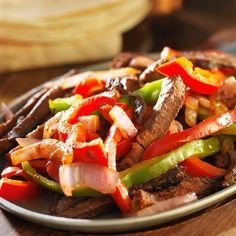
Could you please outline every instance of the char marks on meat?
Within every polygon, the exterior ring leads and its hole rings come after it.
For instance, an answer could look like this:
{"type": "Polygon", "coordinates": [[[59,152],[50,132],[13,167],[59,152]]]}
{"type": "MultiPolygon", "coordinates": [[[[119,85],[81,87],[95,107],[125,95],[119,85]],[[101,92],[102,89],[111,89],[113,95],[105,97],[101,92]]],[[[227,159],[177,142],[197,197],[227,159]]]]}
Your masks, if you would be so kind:
{"type": "Polygon", "coordinates": [[[111,90],[119,90],[117,91],[121,94],[127,94],[136,90],[139,88],[139,84],[138,77],[135,75],[129,75],[131,76],[119,77],[109,79],[106,83],[106,89],[111,90]]]}
{"type": "Polygon", "coordinates": [[[27,116],[8,133],[6,138],[0,139],[0,155],[8,151],[16,145],[16,143],[15,139],[24,137],[46,118],[50,111],[48,105],[49,99],[54,99],[58,97],[60,97],[64,95],[66,91],[59,87],[55,87],[57,88],[52,88],[47,91],[37,102],[27,116]]]}
{"type": "Polygon", "coordinates": [[[160,95],[156,104],[153,108],[151,115],[147,119],[142,128],[138,134],[136,140],[135,145],[133,145],[130,153],[124,158],[119,162],[117,166],[119,170],[123,170],[127,168],[140,161],[142,155],[144,151],[150,144],[164,135],[168,130],[170,126],[172,121],[174,120],[183,104],[185,91],[185,87],[183,82],[180,77],[176,77],[172,78],[165,78],[163,81],[161,90],[160,95]]]}
{"type": "Polygon", "coordinates": [[[177,166],[177,167],[171,169],[164,174],[159,177],[153,179],[147,182],[141,184],[137,184],[133,186],[130,190],[131,193],[136,190],[142,189],[143,190],[150,192],[154,192],[161,191],[168,188],[172,186],[178,185],[186,176],[182,169],[181,168],[177,166]]]}
{"type": "Polygon", "coordinates": [[[55,202],[51,207],[50,210],[51,213],[58,216],[72,218],[76,218],[89,219],[97,217],[104,214],[113,212],[116,208],[115,204],[111,197],[107,196],[102,197],[84,198],[77,197],[79,198],[73,198],[63,197],[55,202]]]}
{"type": "Polygon", "coordinates": [[[29,113],[40,98],[45,94],[48,89],[45,88],[41,90],[34,95],[32,97],[22,108],[17,111],[14,115],[12,119],[4,123],[1,123],[0,126],[0,138],[1,138],[6,134],[21,120],[29,113]]]}
{"type": "Polygon", "coordinates": [[[191,177],[187,177],[187,178],[180,182],[177,186],[171,187],[165,190],[152,193],[145,191],[141,189],[138,190],[133,192],[132,204],[132,208],[136,211],[137,211],[151,205],[163,200],[170,199],[177,196],[183,196],[192,192],[196,193],[197,197],[201,198],[217,191],[222,188],[221,180],[218,178],[213,179],[207,178],[191,177]]]}

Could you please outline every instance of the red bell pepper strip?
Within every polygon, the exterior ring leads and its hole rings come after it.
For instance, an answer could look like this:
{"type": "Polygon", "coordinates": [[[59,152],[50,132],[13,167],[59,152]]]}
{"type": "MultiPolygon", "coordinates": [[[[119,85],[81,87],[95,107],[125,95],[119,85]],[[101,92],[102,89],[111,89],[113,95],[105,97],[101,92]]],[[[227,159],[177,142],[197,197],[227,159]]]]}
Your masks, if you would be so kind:
{"type": "Polygon", "coordinates": [[[48,174],[50,177],[58,182],[59,182],[59,169],[61,165],[61,163],[53,161],[48,161],[46,165],[46,169],[48,174]]]}
{"type": "Polygon", "coordinates": [[[219,87],[221,87],[223,83],[223,76],[218,73],[211,72],[208,70],[203,69],[196,67],[193,70],[193,65],[190,61],[185,58],[181,57],[169,62],[163,64],[157,67],[158,72],[167,76],[171,76],[180,75],[186,85],[196,92],[209,95],[216,91],[219,87]]]}
{"type": "Polygon", "coordinates": [[[120,141],[117,145],[116,154],[116,160],[120,160],[121,159],[128,154],[131,148],[131,146],[132,142],[130,138],[126,139],[124,139],[120,141]]]}
{"type": "Polygon", "coordinates": [[[68,121],[70,124],[74,124],[78,122],[78,119],[79,117],[88,115],[92,112],[99,109],[102,106],[107,104],[110,105],[114,105],[116,100],[116,94],[111,92],[105,92],[98,95],[93,96],[82,100],[78,107],[74,108],[74,110],[68,120],[68,121]]]}
{"type": "Polygon", "coordinates": [[[95,163],[100,164],[104,166],[108,166],[108,160],[106,155],[104,151],[104,146],[103,142],[101,138],[100,138],[84,143],[80,143],[73,147],[73,151],[74,155],[73,162],[84,162],[95,163]]]}
{"type": "Polygon", "coordinates": [[[113,123],[113,121],[110,116],[109,113],[112,108],[112,106],[110,105],[106,105],[102,106],[99,110],[100,110],[103,117],[103,118],[111,124],[113,123]]]}
{"type": "Polygon", "coordinates": [[[236,122],[236,109],[234,109],[223,114],[217,115],[207,118],[198,124],[188,129],[184,130],[180,132],[174,133],[163,137],[153,143],[147,148],[142,157],[142,160],[146,160],[166,153],[184,144],[193,140],[202,138],[215,133],[236,122]]]}
{"type": "Polygon", "coordinates": [[[0,181],[0,196],[8,200],[12,201],[16,201],[27,200],[32,199],[36,197],[40,194],[41,190],[40,186],[37,184],[31,181],[28,181],[14,180],[6,178],[2,178],[0,181]]]}
{"type": "Polygon", "coordinates": [[[87,141],[91,141],[95,139],[100,138],[99,134],[97,134],[97,133],[86,130],[86,139],[87,141]]]}
{"type": "Polygon", "coordinates": [[[181,164],[184,168],[185,166],[185,172],[189,175],[193,177],[210,177],[223,176],[226,174],[226,170],[221,168],[216,167],[208,163],[201,160],[197,157],[191,157],[181,162],[181,164]]]}
{"type": "MultiPolygon", "coordinates": [[[[114,153],[116,153],[117,146],[117,142],[118,144],[122,138],[122,134],[118,128],[115,124],[113,124],[110,129],[108,133],[108,135],[105,142],[105,149],[107,150],[108,160],[108,166],[111,168],[116,170],[116,161],[114,155],[114,153]]],[[[129,196],[128,191],[126,187],[119,178],[116,190],[112,195],[111,193],[111,195],[123,213],[127,213],[131,212],[131,200],[129,196]]]]}
{"type": "Polygon", "coordinates": [[[27,175],[22,168],[15,166],[9,166],[5,168],[4,168],[1,174],[1,177],[10,178],[16,176],[20,176],[24,178],[25,179],[27,179],[27,175]]]}
{"type": "Polygon", "coordinates": [[[105,82],[99,79],[95,78],[89,78],[82,80],[75,88],[74,92],[76,93],[74,94],[79,94],[83,96],[85,98],[91,96],[93,93],[101,90],[104,89],[105,85],[105,82]]]}
{"type": "Polygon", "coordinates": [[[46,165],[48,161],[43,159],[37,159],[33,160],[29,161],[29,162],[32,167],[32,168],[37,169],[35,170],[41,174],[45,174],[47,173],[46,166],[46,165]]]}

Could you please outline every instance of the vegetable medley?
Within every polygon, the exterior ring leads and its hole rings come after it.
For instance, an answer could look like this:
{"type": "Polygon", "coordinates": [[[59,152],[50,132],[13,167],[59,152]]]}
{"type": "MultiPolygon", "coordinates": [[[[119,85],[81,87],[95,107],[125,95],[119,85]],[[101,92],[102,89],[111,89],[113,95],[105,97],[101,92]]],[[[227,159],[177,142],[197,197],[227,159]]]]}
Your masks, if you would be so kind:
{"type": "MultiPolygon", "coordinates": [[[[210,194],[236,182],[236,153],[235,149],[236,131],[236,65],[234,58],[221,52],[210,51],[204,52],[181,52],[165,47],[158,61],[144,54],[132,53],[122,53],[113,60],[111,69],[104,71],[90,71],[65,75],[57,81],[48,83],[23,106],[15,115],[4,105],[2,110],[7,122],[0,123],[0,153],[6,154],[8,163],[1,173],[0,196],[11,201],[20,201],[35,198],[43,194],[43,188],[67,199],[78,199],[79,204],[89,201],[99,202],[104,199],[126,215],[142,216],[152,214],[183,205],[210,194]]],[[[68,214],[64,216],[75,217],[90,218],[79,213],[68,214]]],[[[94,214],[90,217],[95,217],[100,214],[97,206],[94,214]]],[[[101,214],[110,212],[104,208],[105,200],[101,214]]],[[[58,213],[57,206],[52,211],[53,215],[58,213]]],[[[57,214],[63,216],[64,209],[57,214]]]]}

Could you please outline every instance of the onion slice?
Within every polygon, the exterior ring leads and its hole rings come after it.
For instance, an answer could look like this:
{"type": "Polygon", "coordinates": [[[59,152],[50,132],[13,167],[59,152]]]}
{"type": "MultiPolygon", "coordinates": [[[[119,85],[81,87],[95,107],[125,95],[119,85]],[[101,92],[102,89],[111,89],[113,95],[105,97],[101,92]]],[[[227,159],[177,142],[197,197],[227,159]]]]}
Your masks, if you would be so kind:
{"type": "Polygon", "coordinates": [[[72,192],[77,188],[84,187],[90,188],[106,194],[115,192],[118,180],[118,173],[115,171],[101,165],[90,163],[74,163],[70,165],[64,165],[60,167],[59,174],[59,178],[61,187],[63,191],[66,196],[72,196],[72,192]]]}
{"type": "Polygon", "coordinates": [[[1,103],[1,113],[2,111],[4,118],[7,120],[5,121],[11,120],[14,116],[14,115],[10,109],[5,103],[1,103]]]}
{"type": "Polygon", "coordinates": [[[173,209],[186,204],[194,201],[197,200],[197,197],[195,193],[191,193],[181,196],[173,197],[173,198],[157,202],[156,204],[152,205],[141,210],[133,214],[132,216],[147,216],[162,212],[173,209]]]}
{"type": "Polygon", "coordinates": [[[112,119],[117,126],[120,130],[124,138],[133,137],[137,135],[137,130],[132,122],[126,113],[122,108],[118,106],[114,106],[110,111],[109,114],[112,119]]]}
{"type": "Polygon", "coordinates": [[[16,138],[16,140],[19,145],[19,146],[24,147],[37,143],[41,141],[40,139],[28,138],[16,138]]]}

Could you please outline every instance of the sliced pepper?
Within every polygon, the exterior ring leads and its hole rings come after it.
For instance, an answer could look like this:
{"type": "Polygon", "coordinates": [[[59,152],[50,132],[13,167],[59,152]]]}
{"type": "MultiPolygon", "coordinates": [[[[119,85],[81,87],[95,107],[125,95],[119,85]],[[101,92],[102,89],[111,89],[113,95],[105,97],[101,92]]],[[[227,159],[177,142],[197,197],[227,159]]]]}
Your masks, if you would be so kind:
{"type": "Polygon", "coordinates": [[[185,172],[189,175],[193,177],[210,177],[223,176],[226,174],[226,170],[221,168],[216,167],[210,164],[199,159],[199,158],[195,156],[193,157],[188,158],[182,162],[181,163],[182,166],[185,167],[185,172]]]}
{"type": "Polygon", "coordinates": [[[36,197],[40,194],[41,190],[40,186],[37,184],[31,181],[14,180],[6,178],[2,178],[0,181],[0,196],[8,200],[13,201],[19,201],[32,199],[36,197]]]}
{"type": "Polygon", "coordinates": [[[75,87],[74,93],[82,95],[85,98],[91,96],[93,93],[101,90],[104,89],[105,85],[105,82],[99,79],[95,78],[87,78],[83,80],[75,87]]]}
{"type": "Polygon", "coordinates": [[[142,97],[147,105],[155,105],[155,104],[158,99],[161,89],[162,84],[162,80],[163,79],[148,83],[147,83],[141,88],[131,93],[131,95],[135,96],[139,96],[142,97]]]}
{"type": "Polygon", "coordinates": [[[99,109],[102,106],[107,104],[112,105],[114,105],[116,100],[116,94],[114,93],[105,92],[98,95],[93,96],[82,100],[81,104],[79,104],[79,106],[74,108],[74,110],[71,115],[68,121],[70,124],[74,124],[78,122],[78,119],[79,117],[88,115],[94,111],[99,109]]]}
{"type": "Polygon", "coordinates": [[[104,166],[108,166],[108,160],[104,151],[104,146],[103,142],[101,138],[100,138],[84,143],[80,143],[73,147],[73,154],[74,152],[73,162],[82,162],[95,163],[100,164],[104,166]]]}
{"type": "Polygon", "coordinates": [[[161,156],[148,160],[143,161],[121,172],[120,173],[120,177],[122,181],[128,188],[134,185],[146,182],[156,177],[158,177],[177,165],[189,157],[194,156],[198,156],[202,158],[216,153],[220,151],[221,147],[220,143],[218,139],[214,137],[205,140],[201,140],[201,139],[190,142],[182,146],[171,152],[161,156]]]}
{"type": "MultiPolygon", "coordinates": [[[[116,156],[114,156],[114,152],[116,154],[117,147],[117,143],[122,139],[122,135],[120,131],[117,126],[113,124],[110,129],[108,133],[108,135],[105,141],[105,148],[107,152],[108,160],[108,167],[112,168],[112,169],[116,170],[116,156]]],[[[111,195],[123,213],[129,213],[131,210],[131,201],[127,188],[122,182],[119,178],[116,188],[116,191],[112,194],[111,195]]]]}
{"type": "MultiPolygon", "coordinates": [[[[37,183],[41,186],[54,192],[59,193],[63,193],[63,192],[59,183],[55,181],[49,179],[37,173],[37,171],[31,167],[29,162],[27,161],[23,162],[22,163],[22,167],[26,173],[33,181],[37,183]]],[[[89,197],[98,196],[102,196],[102,194],[92,189],[86,188],[79,188],[73,191],[73,196],[81,196],[85,197],[85,196],[89,197]]]]}
{"type": "Polygon", "coordinates": [[[233,135],[236,135],[236,123],[234,123],[230,125],[219,132],[217,134],[233,135]]]}
{"type": "Polygon", "coordinates": [[[80,95],[76,94],[76,95],[70,97],[64,98],[58,98],[53,100],[49,100],[49,107],[51,112],[55,114],[56,113],[65,110],[69,109],[71,106],[79,102],[83,97],[80,95]]]}
{"type": "Polygon", "coordinates": [[[188,129],[172,134],[163,137],[156,141],[148,147],[148,148],[144,153],[142,157],[143,160],[149,159],[163,154],[168,152],[190,141],[208,136],[213,134],[222,130],[233,123],[236,122],[236,109],[232,110],[220,115],[216,115],[208,118],[204,120],[198,124],[188,129]]]}
{"type": "Polygon", "coordinates": [[[131,138],[127,138],[129,139],[124,139],[119,142],[118,141],[116,152],[116,160],[120,160],[121,159],[125,156],[130,152],[132,143],[131,138]]]}
{"type": "Polygon", "coordinates": [[[224,77],[223,76],[223,75],[216,72],[212,72],[208,70],[202,69],[197,67],[193,68],[193,64],[187,59],[183,57],[181,57],[169,62],[162,64],[161,65],[157,67],[157,71],[162,74],[167,76],[171,76],[180,75],[186,85],[196,92],[209,95],[216,91],[218,88],[222,86],[224,77]]]}

